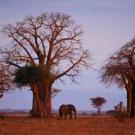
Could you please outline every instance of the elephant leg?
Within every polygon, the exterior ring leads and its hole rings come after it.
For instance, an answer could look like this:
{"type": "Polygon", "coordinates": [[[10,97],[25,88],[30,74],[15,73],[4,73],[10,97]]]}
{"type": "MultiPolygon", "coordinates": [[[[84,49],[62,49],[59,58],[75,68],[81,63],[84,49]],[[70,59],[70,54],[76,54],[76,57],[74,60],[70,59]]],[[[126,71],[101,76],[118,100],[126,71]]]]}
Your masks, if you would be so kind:
{"type": "Polygon", "coordinates": [[[70,119],[72,119],[72,112],[70,112],[70,119]]]}

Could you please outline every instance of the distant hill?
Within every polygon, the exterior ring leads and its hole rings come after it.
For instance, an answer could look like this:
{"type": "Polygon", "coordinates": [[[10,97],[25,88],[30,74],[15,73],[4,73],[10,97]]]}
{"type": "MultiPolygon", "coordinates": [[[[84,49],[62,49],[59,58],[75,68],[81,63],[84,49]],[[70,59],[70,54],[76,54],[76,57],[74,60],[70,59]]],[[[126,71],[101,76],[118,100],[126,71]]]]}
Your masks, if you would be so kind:
{"type": "MultiPolygon", "coordinates": [[[[0,109],[0,113],[3,114],[29,114],[30,110],[28,109],[19,109],[21,110],[17,109],[0,109]]],[[[92,115],[98,113],[96,111],[88,110],[81,110],[77,111],[77,114],[80,115],[92,115]]],[[[102,114],[113,114],[113,110],[108,110],[110,111],[102,111],[102,114]]],[[[58,113],[58,110],[57,109],[53,109],[53,113],[58,113]]]]}
{"type": "Polygon", "coordinates": [[[15,114],[16,113],[23,113],[21,114],[25,113],[29,113],[30,110],[26,109],[20,109],[22,110],[14,109],[0,109],[0,113],[2,113],[6,114],[11,113],[9,114],[13,113],[15,114]]]}

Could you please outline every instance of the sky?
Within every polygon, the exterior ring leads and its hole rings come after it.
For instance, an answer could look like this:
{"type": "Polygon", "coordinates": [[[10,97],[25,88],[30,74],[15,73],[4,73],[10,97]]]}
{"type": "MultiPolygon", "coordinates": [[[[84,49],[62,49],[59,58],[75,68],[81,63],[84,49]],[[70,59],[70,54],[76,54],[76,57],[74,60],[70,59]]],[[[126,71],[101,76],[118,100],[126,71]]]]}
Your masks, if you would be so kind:
{"type": "MultiPolygon", "coordinates": [[[[102,96],[106,98],[108,102],[103,106],[103,110],[113,109],[113,105],[114,106],[122,100],[126,105],[126,91],[123,89],[119,89],[115,84],[111,87],[107,87],[100,82],[99,74],[99,70],[104,63],[105,59],[115,52],[122,46],[129,41],[135,36],[135,26],[134,28],[135,20],[135,0],[0,0],[0,32],[3,26],[9,23],[14,23],[21,20],[27,16],[31,15],[36,16],[48,12],[61,12],[72,16],[73,20],[78,24],[81,24],[82,28],[84,32],[83,37],[83,46],[88,49],[91,53],[93,60],[94,64],[91,70],[83,71],[81,75],[78,79],[79,84],[75,84],[68,82],[65,84],[61,84],[61,82],[55,82],[54,86],[62,90],[53,100],[53,108],[56,109],[62,104],[71,103],[75,105],[78,110],[94,110],[89,99],[89,98],[98,96],[102,96]]],[[[0,101],[0,108],[21,109],[30,109],[32,104],[32,97],[31,92],[25,89],[20,90],[18,88],[17,90],[8,92],[4,96],[0,101]]],[[[0,46],[6,46],[8,39],[1,32],[0,35],[0,46]]]]}

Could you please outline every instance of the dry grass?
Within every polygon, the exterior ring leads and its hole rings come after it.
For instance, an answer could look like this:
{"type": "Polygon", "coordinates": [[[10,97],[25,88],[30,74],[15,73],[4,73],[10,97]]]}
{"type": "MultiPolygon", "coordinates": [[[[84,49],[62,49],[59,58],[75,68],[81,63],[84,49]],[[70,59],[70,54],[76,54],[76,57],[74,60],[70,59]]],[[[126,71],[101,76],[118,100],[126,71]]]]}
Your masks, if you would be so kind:
{"type": "Polygon", "coordinates": [[[135,120],[126,119],[125,122],[120,123],[115,119],[113,117],[107,116],[99,116],[80,117],[75,120],[76,119],[68,120],[70,119],[62,120],[58,120],[55,118],[48,119],[44,120],[40,119],[34,119],[27,117],[17,117],[9,116],[11,117],[7,117],[3,120],[0,120],[0,135],[135,135],[135,120]]]}

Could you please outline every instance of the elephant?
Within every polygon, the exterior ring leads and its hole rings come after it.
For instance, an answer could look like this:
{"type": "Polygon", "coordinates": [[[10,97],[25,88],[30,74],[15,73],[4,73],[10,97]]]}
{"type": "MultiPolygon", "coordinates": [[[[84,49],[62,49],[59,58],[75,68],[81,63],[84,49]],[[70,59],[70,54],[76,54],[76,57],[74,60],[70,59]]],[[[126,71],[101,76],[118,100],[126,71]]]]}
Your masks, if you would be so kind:
{"type": "Polygon", "coordinates": [[[59,108],[59,114],[58,119],[61,118],[67,119],[66,118],[66,116],[69,115],[70,117],[71,120],[72,118],[73,113],[76,120],[76,109],[74,105],[70,104],[64,105],[66,104],[62,104],[59,108]]]}

